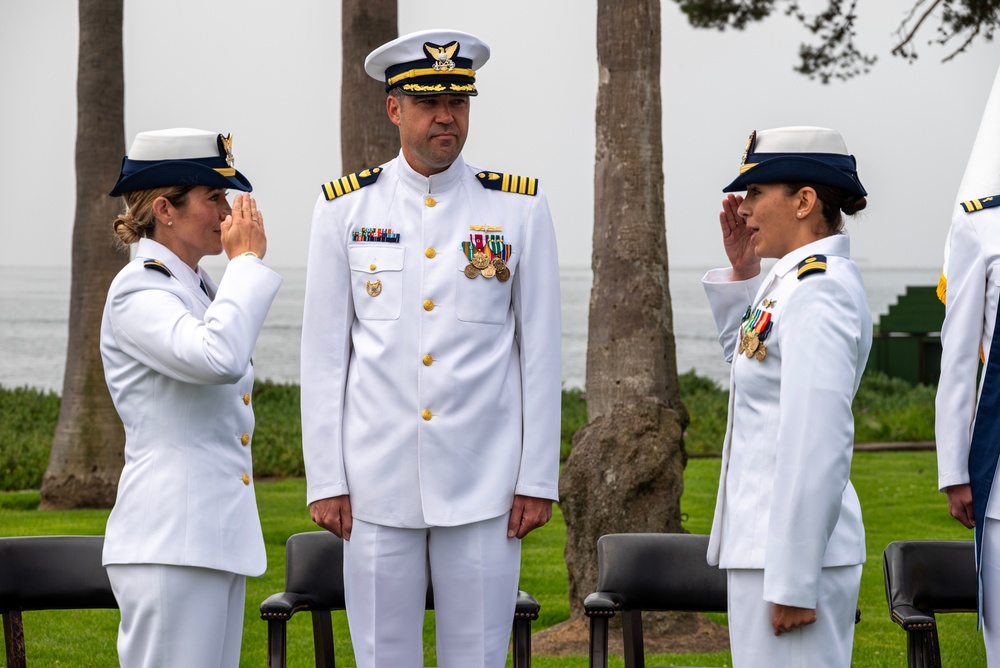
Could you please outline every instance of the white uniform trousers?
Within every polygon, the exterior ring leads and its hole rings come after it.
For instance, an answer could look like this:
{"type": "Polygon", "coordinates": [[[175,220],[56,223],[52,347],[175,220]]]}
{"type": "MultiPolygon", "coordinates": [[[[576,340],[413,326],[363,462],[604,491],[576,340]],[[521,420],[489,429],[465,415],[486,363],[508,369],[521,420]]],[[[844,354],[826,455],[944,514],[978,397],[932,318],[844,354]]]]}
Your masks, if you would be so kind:
{"type": "Polygon", "coordinates": [[[422,635],[428,575],[433,583],[438,667],[443,668],[504,667],[518,588],[521,540],[506,537],[508,514],[499,517],[460,526],[410,529],[382,526],[354,519],[351,540],[345,543],[344,566],[346,608],[358,668],[415,668],[424,666],[422,635]]]}
{"type": "Polygon", "coordinates": [[[855,619],[862,569],[862,565],[822,568],[820,578],[820,591],[816,611],[817,619],[815,623],[775,636],[771,625],[773,604],[763,599],[764,570],[760,569],[728,569],[728,620],[734,668],[849,668],[851,664],[855,619]]]}
{"type": "Polygon", "coordinates": [[[982,625],[988,665],[994,667],[1000,666],[1000,521],[987,517],[983,539],[981,571],[982,577],[982,625]]]}
{"type": "Polygon", "coordinates": [[[121,613],[118,641],[118,653],[122,668],[239,668],[239,663],[244,610],[246,576],[207,568],[153,564],[113,564],[106,567],[121,613]]]}

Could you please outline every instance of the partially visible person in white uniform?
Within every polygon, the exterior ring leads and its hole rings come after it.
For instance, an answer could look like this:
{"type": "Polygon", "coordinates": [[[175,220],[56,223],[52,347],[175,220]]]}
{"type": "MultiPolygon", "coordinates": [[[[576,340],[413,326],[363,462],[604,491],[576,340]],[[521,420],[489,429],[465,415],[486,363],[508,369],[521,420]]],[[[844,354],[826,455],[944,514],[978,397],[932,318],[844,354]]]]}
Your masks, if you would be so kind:
{"type": "Polygon", "coordinates": [[[983,197],[962,202],[956,208],[948,238],[950,248],[945,276],[947,286],[946,313],[941,333],[942,349],[941,369],[936,399],[935,435],[937,448],[939,489],[947,494],[949,513],[967,528],[974,529],[980,594],[980,615],[989,666],[1000,666],[1000,494],[992,494],[1000,452],[1000,347],[995,339],[1000,335],[997,319],[1000,288],[1000,195],[983,193],[983,197]],[[980,360],[985,362],[980,379],[980,360]]]}
{"type": "Polygon", "coordinates": [[[239,665],[246,577],[264,573],[266,557],[253,486],[251,452],[254,428],[252,351],[282,279],[261,262],[267,247],[262,215],[249,193],[252,184],[234,168],[231,136],[184,128],[138,133],[123,163],[120,178],[109,195],[122,197],[127,209],[113,224],[122,245],[135,245],[134,259],[121,270],[110,286],[101,328],[101,348],[108,388],[125,428],[125,460],[115,504],[107,523],[103,559],[122,615],[117,646],[122,668],[235,668],[239,665]],[[231,261],[218,285],[198,264],[203,257],[225,252],[231,261]],[[227,189],[243,191],[229,207],[227,189]]]}
{"type": "Polygon", "coordinates": [[[865,546],[860,504],[849,478],[853,449],[854,424],[851,406],[869,355],[873,326],[861,274],[852,260],[841,214],[853,215],[866,207],[866,192],[858,178],[855,161],[837,131],[813,127],[787,127],[756,132],[749,138],[739,175],[723,192],[747,191],[745,197],[729,193],[719,213],[724,245],[731,267],[709,271],[703,280],[725,355],[732,365],[729,415],[707,562],[727,570],[731,646],[734,667],[847,667],[851,664],[854,624],[865,546]],[[766,274],[761,273],[761,257],[778,260],[766,274]]]}
{"type": "Polygon", "coordinates": [[[302,336],[302,418],[308,501],[314,522],[345,539],[344,573],[347,614],[358,667],[423,667],[422,629],[428,579],[433,583],[438,665],[444,668],[503,667],[518,589],[521,538],[548,521],[557,492],[561,394],[559,275],[554,230],[546,198],[535,179],[470,166],[461,155],[468,134],[471,97],[477,94],[476,71],[486,63],[490,48],[475,36],[453,30],[430,30],[401,37],[374,50],[365,61],[366,72],[385,86],[387,118],[399,128],[401,151],[393,160],[326,183],[313,212],[302,336]]]}

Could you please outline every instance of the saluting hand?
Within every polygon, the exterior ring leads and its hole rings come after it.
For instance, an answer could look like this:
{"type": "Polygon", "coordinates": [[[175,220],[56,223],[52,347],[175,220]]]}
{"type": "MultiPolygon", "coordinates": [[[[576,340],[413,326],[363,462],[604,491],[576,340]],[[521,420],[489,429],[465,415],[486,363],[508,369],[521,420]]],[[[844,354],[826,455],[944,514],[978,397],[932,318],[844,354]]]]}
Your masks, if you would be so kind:
{"type": "Polygon", "coordinates": [[[230,259],[247,252],[254,252],[261,260],[266,252],[267,243],[263,225],[263,213],[257,209],[256,200],[246,193],[241,193],[234,198],[231,215],[227,216],[220,226],[223,248],[230,259]]]}
{"type": "Polygon", "coordinates": [[[733,269],[733,280],[746,280],[760,273],[760,259],[756,254],[751,238],[751,234],[746,225],[745,219],[737,212],[744,198],[733,194],[728,194],[727,198],[722,201],[722,210],[719,215],[725,250],[733,269]]]}

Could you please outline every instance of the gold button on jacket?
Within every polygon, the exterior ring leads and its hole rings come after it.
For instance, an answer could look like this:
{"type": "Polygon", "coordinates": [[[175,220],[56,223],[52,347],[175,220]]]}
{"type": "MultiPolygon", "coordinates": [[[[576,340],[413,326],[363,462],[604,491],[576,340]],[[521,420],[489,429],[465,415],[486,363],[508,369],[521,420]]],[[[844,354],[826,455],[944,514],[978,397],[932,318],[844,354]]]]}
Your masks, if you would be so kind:
{"type": "Polygon", "coordinates": [[[245,472],[242,476],[242,480],[245,485],[249,485],[250,483],[250,476],[246,473],[245,472]]]}
{"type": "Polygon", "coordinates": [[[433,360],[432,356],[428,354],[428,355],[423,356],[422,361],[425,366],[431,366],[433,362],[433,360]]]}
{"type": "Polygon", "coordinates": [[[426,205],[429,207],[433,207],[437,204],[436,200],[432,197],[427,197],[425,200],[426,205]]]}
{"type": "Polygon", "coordinates": [[[436,255],[436,250],[433,248],[427,248],[425,251],[425,256],[429,259],[433,259],[436,255]]]}
{"type": "Polygon", "coordinates": [[[248,392],[243,395],[243,401],[245,405],[249,405],[251,400],[251,396],[248,392]]]}
{"type": "Polygon", "coordinates": [[[423,308],[427,311],[431,311],[434,309],[435,305],[433,301],[428,299],[429,300],[425,300],[423,304],[423,308]]]}
{"type": "Polygon", "coordinates": [[[432,412],[428,409],[424,409],[422,412],[422,418],[427,421],[431,420],[433,416],[432,412]]]}
{"type": "Polygon", "coordinates": [[[244,446],[248,445],[250,441],[250,437],[248,433],[244,433],[241,438],[241,442],[243,446],[244,446]]]}

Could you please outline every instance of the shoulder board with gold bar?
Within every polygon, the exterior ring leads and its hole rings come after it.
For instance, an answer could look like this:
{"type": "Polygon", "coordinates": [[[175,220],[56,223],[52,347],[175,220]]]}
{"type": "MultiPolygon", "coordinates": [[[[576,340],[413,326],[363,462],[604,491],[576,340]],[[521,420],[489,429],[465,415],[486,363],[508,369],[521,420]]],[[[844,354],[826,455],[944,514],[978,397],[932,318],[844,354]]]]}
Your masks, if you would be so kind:
{"type": "Polygon", "coordinates": [[[150,269],[161,273],[169,277],[172,276],[170,271],[165,264],[158,260],[152,259],[144,262],[143,265],[146,269],[150,269]]]}
{"type": "Polygon", "coordinates": [[[808,257],[798,264],[797,278],[800,280],[809,275],[816,273],[822,273],[826,271],[827,267],[827,259],[825,255],[817,254],[808,257]]]}
{"type": "Polygon", "coordinates": [[[382,171],[382,167],[375,167],[362,170],[323,184],[322,188],[324,195],[328,201],[355,191],[361,188],[376,182],[382,171]]]}
{"type": "Polygon", "coordinates": [[[1000,194],[992,196],[961,202],[961,205],[966,213],[971,213],[993,207],[1000,206],[1000,194]]]}
{"type": "Polygon", "coordinates": [[[497,190],[505,192],[516,193],[533,196],[537,194],[537,179],[535,178],[485,171],[477,173],[477,177],[482,186],[488,189],[497,190]]]}

